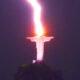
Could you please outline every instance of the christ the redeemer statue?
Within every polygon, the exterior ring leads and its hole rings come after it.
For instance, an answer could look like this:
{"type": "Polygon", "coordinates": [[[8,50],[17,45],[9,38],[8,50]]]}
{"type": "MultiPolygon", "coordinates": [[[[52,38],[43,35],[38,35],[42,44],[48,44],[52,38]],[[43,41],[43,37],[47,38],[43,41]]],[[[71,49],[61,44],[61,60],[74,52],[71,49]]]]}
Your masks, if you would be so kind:
{"type": "Polygon", "coordinates": [[[28,38],[31,42],[35,42],[36,43],[37,55],[37,59],[35,60],[39,61],[42,61],[43,60],[44,52],[44,43],[49,41],[54,38],[52,37],[41,36],[37,37],[39,36],[35,37],[27,37],[27,40],[28,38]]]}

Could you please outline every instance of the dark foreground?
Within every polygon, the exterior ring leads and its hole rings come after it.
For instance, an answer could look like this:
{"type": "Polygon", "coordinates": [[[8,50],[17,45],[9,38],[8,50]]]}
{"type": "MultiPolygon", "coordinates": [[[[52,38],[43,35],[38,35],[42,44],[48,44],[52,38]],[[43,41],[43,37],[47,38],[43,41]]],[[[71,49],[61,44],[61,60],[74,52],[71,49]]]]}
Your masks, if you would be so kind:
{"type": "Polygon", "coordinates": [[[50,67],[45,64],[45,63],[36,63],[32,64],[27,64],[29,65],[25,64],[20,67],[15,75],[15,80],[63,80],[62,77],[62,76],[58,71],[52,70],[53,69],[49,68],[50,67]]]}

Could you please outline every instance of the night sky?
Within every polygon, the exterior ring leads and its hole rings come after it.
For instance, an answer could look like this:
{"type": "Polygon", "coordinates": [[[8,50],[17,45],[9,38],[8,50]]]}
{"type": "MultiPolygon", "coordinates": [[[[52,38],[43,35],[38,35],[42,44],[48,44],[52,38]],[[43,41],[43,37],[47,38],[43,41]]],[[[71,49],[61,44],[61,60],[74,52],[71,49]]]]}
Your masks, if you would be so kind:
{"type": "MultiPolygon", "coordinates": [[[[61,70],[63,74],[64,80],[80,80],[80,0],[39,0],[43,8],[42,11],[42,19],[41,17],[44,26],[46,30],[46,35],[55,37],[55,39],[48,43],[45,43],[45,54],[44,61],[50,66],[55,69],[57,69],[61,70]]],[[[31,43],[30,41],[25,39],[25,37],[32,36],[34,35],[34,29],[33,16],[33,12],[32,8],[28,2],[24,0],[0,0],[0,80],[13,80],[14,73],[17,71],[18,67],[22,64],[27,64],[32,62],[32,59],[34,59],[36,55],[35,56],[36,51],[35,47],[35,43],[31,43]]]]}

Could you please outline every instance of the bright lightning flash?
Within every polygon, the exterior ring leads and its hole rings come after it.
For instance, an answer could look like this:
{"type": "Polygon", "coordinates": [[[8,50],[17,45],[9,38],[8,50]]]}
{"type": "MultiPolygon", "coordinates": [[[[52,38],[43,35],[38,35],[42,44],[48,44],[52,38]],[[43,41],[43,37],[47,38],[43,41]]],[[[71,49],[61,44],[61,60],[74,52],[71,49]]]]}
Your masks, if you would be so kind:
{"type": "Polygon", "coordinates": [[[34,12],[34,18],[35,28],[37,36],[41,36],[45,33],[44,32],[40,18],[41,18],[41,7],[37,0],[28,0],[28,2],[32,5],[34,12]]]}
{"type": "Polygon", "coordinates": [[[42,24],[40,19],[41,15],[41,7],[37,0],[28,0],[28,2],[32,5],[34,12],[34,16],[35,30],[37,31],[35,31],[37,35],[36,37],[29,37],[25,38],[28,39],[32,41],[32,42],[36,42],[37,56],[36,61],[42,61],[43,59],[44,54],[43,56],[44,53],[44,43],[50,41],[52,38],[53,40],[53,37],[49,37],[43,36],[44,34],[44,32],[42,24]]]}

